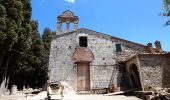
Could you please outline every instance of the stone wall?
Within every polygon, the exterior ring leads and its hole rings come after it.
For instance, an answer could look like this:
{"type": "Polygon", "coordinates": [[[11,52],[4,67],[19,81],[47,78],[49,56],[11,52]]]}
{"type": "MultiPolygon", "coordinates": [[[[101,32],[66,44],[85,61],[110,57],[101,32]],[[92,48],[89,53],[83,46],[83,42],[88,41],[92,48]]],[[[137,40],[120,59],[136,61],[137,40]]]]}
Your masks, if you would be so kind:
{"type": "Polygon", "coordinates": [[[165,63],[163,63],[167,60],[166,59],[165,55],[157,54],[153,55],[151,54],[148,54],[144,55],[139,55],[140,64],[140,68],[142,79],[142,81],[145,89],[146,88],[149,86],[154,87],[162,87],[163,79],[163,68],[165,67],[165,63]]]}
{"type": "Polygon", "coordinates": [[[78,45],[76,39],[75,40],[76,33],[73,34],[63,37],[65,36],[61,37],[60,37],[52,41],[51,44],[50,59],[49,64],[50,78],[50,82],[62,81],[66,81],[68,83],[73,87],[75,88],[76,87],[77,71],[76,67],[73,61],[72,60],[72,56],[74,52],[77,45],[78,45]]]}
{"type": "MultiPolygon", "coordinates": [[[[106,40],[105,43],[104,42],[103,44],[99,42],[103,42],[101,41],[98,42],[100,43],[96,43],[102,46],[103,45],[105,45],[105,47],[112,47],[113,49],[112,54],[113,52],[114,56],[113,58],[117,60],[115,61],[125,61],[133,56],[138,53],[148,53],[147,47],[146,46],[142,44],[136,43],[126,40],[112,36],[102,33],[87,29],[83,28],[76,31],[79,33],[85,33],[96,38],[97,38],[101,39],[106,40]],[[118,43],[122,44],[122,47],[123,51],[121,52],[116,52],[115,44],[118,43]],[[113,44],[109,45],[107,43],[107,41],[113,42],[111,43],[113,44]]],[[[105,51],[106,53],[106,50],[105,51]]]]}
{"type": "Polygon", "coordinates": [[[97,88],[101,87],[99,88],[105,87],[105,88],[109,86],[110,81],[113,69],[114,68],[116,63],[114,58],[115,56],[113,52],[115,49],[115,48],[111,40],[107,40],[102,38],[100,38],[90,35],[88,35],[88,46],[91,50],[93,52],[94,58],[94,59],[91,64],[90,69],[90,76],[91,84],[91,88],[97,88]]]}
{"type": "Polygon", "coordinates": [[[170,58],[167,58],[166,62],[164,63],[166,64],[163,69],[163,80],[161,81],[163,81],[162,85],[164,85],[162,87],[170,88],[170,58]]]}
{"type": "MultiPolygon", "coordinates": [[[[66,81],[67,82],[76,90],[77,84],[77,68],[72,58],[73,54],[74,53],[76,48],[79,47],[79,36],[87,36],[88,40],[88,47],[92,52],[94,56],[94,60],[91,62],[90,67],[90,80],[91,88],[102,87],[108,87],[109,85],[112,74],[114,68],[116,63],[121,60],[123,61],[127,59],[134,54],[147,51],[145,47],[145,46],[121,39],[113,37],[100,33],[97,32],[84,29],[80,29],[77,31],[75,31],[58,36],[57,35],[51,43],[50,59],[49,64],[50,78],[50,82],[62,81],[66,81]],[[117,51],[116,53],[115,43],[121,43],[122,45],[123,51],[118,53],[117,51]]],[[[117,76],[116,76],[118,71],[115,71],[115,79],[114,84],[117,84],[117,76]]]]}
{"type": "Polygon", "coordinates": [[[137,55],[126,61],[126,65],[129,72],[129,70],[131,65],[134,64],[137,66],[140,77],[141,84],[143,89],[148,88],[148,86],[155,87],[168,87],[169,89],[170,85],[170,59],[166,57],[166,54],[140,54],[138,55],[137,55]]]}

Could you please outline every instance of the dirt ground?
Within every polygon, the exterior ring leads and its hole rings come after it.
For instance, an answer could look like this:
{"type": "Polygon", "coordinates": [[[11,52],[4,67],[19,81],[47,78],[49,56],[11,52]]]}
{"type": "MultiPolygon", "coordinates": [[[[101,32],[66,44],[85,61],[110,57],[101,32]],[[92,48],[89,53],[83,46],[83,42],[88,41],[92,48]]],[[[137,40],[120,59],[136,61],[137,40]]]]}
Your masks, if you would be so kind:
{"type": "Polygon", "coordinates": [[[26,95],[24,94],[17,94],[15,95],[2,95],[0,96],[0,100],[27,100],[26,95]]]}
{"type": "Polygon", "coordinates": [[[78,95],[76,96],[69,96],[71,97],[67,96],[69,97],[64,97],[64,100],[142,100],[134,96],[125,96],[121,95],[111,96],[95,95],[78,95]]]}
{"type": "MultiPolygon", "coordinates": [[[[97,95],[75,95],[77,94],[72,95],[68,94],[70,95],[64,95],[64,96],[63,100],[142,100],[134,96],[130,96],[118,95],[111,96],[97,95]]],[[[36,95],[26,94],[20,94],[22,93],[15,95],[4,95],[0,96],[0,100],[47,100],[47,92],[43,91],[45,92],[42,92],[36,95]]]]}

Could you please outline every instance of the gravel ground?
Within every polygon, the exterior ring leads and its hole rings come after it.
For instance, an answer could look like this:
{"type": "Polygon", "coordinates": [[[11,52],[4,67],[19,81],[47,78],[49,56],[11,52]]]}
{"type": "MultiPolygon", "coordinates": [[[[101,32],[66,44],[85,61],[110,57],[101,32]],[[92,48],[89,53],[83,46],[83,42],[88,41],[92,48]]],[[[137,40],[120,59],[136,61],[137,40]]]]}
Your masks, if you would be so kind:
{"type": "Polygon", "coordinates": [[[96,95],[79,95],[75,96],[65,96],[63,100],[142,100],[134,96],[126,96],[120,95],[110,96],[96,95]]]}
{"type": "Polygon", "coordinates": [[[19,93],[15,95],[2,95],[0,96],[0,100],[27,100],[26,97],[26,95],[24,94],[19,93]]]}
{"type": "MultiPolygon", "coordinates": [[[[142,100],[134,96],[130,96],[118,95],[111,96],[95,95],[81,95],[71,94],[67,94],[69,95],[64,95],[64,96],[63,100],[142,100]]],[[[0,96],[0,100],[45,100],[46,97],[47,99],[47,92],[43,91],[45,92],[41,92],[37,95],[30,95],[20,94],[22,93],[15,95],[4,95],[0,96]]]]}

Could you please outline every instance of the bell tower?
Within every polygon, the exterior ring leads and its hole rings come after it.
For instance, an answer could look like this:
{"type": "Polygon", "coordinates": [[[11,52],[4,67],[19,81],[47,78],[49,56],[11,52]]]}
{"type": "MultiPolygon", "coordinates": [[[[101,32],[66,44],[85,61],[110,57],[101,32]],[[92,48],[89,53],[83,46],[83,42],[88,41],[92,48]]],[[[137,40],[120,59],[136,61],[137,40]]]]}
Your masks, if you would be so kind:
{"type": "Polygon", "coordinates": [[[62,15],[58,16],[57,19],[58,20],[57,25],[57,35],[59,35],[63,33],[66,33],[70,31],[70,23],[74,23],[74,30],[77,30],[78,28],[78,23],[79,19],[77,15],[76,17],[73,12],[69,10],[67,10],[63,12],[62,15]],[[66,23],[66,30],[62,30],[62,23],[66,23]]]}

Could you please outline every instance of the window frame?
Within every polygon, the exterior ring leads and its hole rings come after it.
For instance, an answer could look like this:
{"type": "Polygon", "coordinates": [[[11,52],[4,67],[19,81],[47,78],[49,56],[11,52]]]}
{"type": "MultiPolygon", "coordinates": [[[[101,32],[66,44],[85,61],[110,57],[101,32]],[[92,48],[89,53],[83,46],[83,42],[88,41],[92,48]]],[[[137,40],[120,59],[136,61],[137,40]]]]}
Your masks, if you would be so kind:
{"type": "Polygon", "coordinates": [[[115,43],[115,51],[118,52],[122,52],[123,50],[123,48],[122,43],[115,43]],[[117,46],[120,45],[119,47],[117,46]],[[118,48],[119,48],[119,49],[118,50],[118,48]]]}

